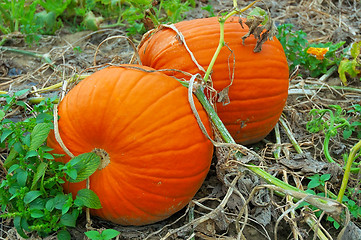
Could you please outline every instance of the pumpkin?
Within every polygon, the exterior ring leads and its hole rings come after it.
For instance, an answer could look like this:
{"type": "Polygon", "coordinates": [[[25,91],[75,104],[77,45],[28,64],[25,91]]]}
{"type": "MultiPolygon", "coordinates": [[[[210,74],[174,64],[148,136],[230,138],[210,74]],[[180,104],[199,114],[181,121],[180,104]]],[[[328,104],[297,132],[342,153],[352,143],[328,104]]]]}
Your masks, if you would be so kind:
{"type": "MultiPolygon", "coordinates": [[[[237,143],[248,144],[256,142],[264,138],[273,128],[277,122],[284,108],[288,94],[289,74],[287,60],[281,44],[277,39],[268,40],[264,43],[260,52],[256,53],[253,50],[257,41],[253,36],[248,37],[242,45],[242,38],[249,30],[245,23],[243,28],[239,22],[240,18],[231,16],[226,22],[224,28],[225,33],[224,38],[227,46],[223,47],[214,65],[211,76],[213,83],[213,87],[218,93],[231,83],[232,71],[234,67],[234,77],[233,82],[229,89],[228,96],[231,103],[223,105],[219,96],[216,105],[217,113],[237,143]]],[[[142,64],[157,69],[178,69],[193,74],[199,73],[204,77],[204,72],[200,70],[192,60],[189,53],[173,29],[162,27],[148,34],[139,45],[138,50],[142,64]]],[[[179,22],[173,25],[184,35],[186,44],[199,64],[206,70],[214,54],[219,42],[219,23],[217,17],[179,22]]],[[[175,71],[167,73],[178,78],[187,78],[183,74],[175,71]]]]}
{"type": "MultiPolygon", "coordinates": [[[[68,93],[58,106],[58,113],[60,117],[58,123],[59,134],[65,146],[76,156],[80,154],[93,151],[108,155],[110,162],[103,162],[96,172],[90,176],[90,189],[96,193],[102,205],[102,209],[90,210],[92,214],[121,225],[141,225],[150,224],[164,219],[183,208],[191,200],[202,184],[209,170],[213,152],[212,144],[201,131],[190,107],[187,96],[187,88],[183,87],[178,81],[160,72],[145,72],[153,69],[135,65],[124,65],[120,67],[109,67],[96,72],[85,79],[72,89],[68,93]]],[[[79,190],[87,187],[84,181],[79,183],[65,182],[64,187],[65,191],[75,196],[79,190]]],[[[48,146],[54,149],[54,153],[65,154],[56,140],[54,132],[50,132],[47,142],[48,146]]],[[[207,115],[195,97],[196,107],[202,120],[211,135],[211,129],[207,115]]],[[[57,159],[57,161],[68,162],[71,157],[65,156],[57,159]]]]}

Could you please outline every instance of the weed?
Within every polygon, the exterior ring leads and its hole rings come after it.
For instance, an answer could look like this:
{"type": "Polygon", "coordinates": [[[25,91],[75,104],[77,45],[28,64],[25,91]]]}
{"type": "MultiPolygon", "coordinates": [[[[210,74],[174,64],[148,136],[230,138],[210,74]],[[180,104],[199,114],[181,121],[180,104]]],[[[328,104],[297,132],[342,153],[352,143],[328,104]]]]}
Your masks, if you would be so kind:
{"type": "Polygon", "coordinates": [[[339,74],[339,76],[344,85],[347,85],[347,76],[348,74],[351,78],[352,77],[360,76],[361,72],[361,41],[360,41],[353,43],[351,48],[350,51],[350,55],[351,59],[344,58],[340,63],[338,70],[339,74]]]}
{"type": "Polygon", "coordinates": [[[112,229],[105,229],[100,233],[97,231],[91,231],[85,232],[85,234],[89,239],[94,240],[109,240],[113,238],[114,238],[120,234],[120,232],[112,229]]]}
{"type": "Polygon", "coordinates": [[[14,225],[20,236],[28,239],[26,232],[37,232],[41,238],[57,230],[64,238],[67,227],[74,227],[83,207],[100,208],[100,203],[95,193],[88,189],[83,189],[78,192],[74,199],[72,195],[63,193],[62,185],[65,179],[72,182],[82,181],[89,177],[97,168],[99,164],[99,157],[92,153],[88,153],[77,156],[65,164],[53,160],[60,155],[51,154],[51,148],[47,147],[45,143],[48,135],[53,127],[52,120],[53,99],[48,99],[36,105],[32,109],[19,98],[27,94],[29,90],[22,90],[12,95],[6,94],[0,95],[3,99],[0,112],[0,147],[9,149],[8,155],[3,165],[7,174],[0,184],[0,218],[6,218],[13,219],[14,225]],[[25,119],[10,119],[13,113],[22,109],[26,115],[25,119]]]}
{"type": "Polygon", "coordinates": [[[337,55],[336,53],[339,48],[346,42],[341,42],[334,44],[329,42],[327,43],[310,44],[307,39],[307,34],[301,30],[293,31],[293,24],[283,24],[278,26],[278,32],[277,37],[281,43],[284,49],[285,53],[290,65],[290,71],[294,70],[297,65],[301,66],[305,69],[309,71],[311,76],[314,77],[320,76],[322,74],[326,73],[331,66],[336,66],[340,64],[342,57],[337,55]]]}
{"type": "Polygon", "coordinates": [[[153,1],[149,0],[132,0],[128,1],[114,0],[116,1],[106,0],[99,1],[93,0],[83,0],[79,1],[67,0],[51,0],[47,1],[41,0],[30,1],[26,0],[21,0],[17,1],[11,0],[5,0],[0,3],[0,32],[5,35],[4,38],[10,33],[19,32],[25,35],[25,39],[28,44],[36,42],[45,34],[53,34],[66,24],[70,24],[71,29],[83,30],[85,29],[96,30],[102,27],[108,27],[108,25],[102,25],[105,21],[112,26],[127,25],[127,29],[128,35],[142,34],[147,30],[144,22],[146,18],[145,13],[149,8],[155,13],[152,20],[158,23],[174,23],[183,20],[186,12],[196,5],[194,0],[183,1],[181,0],[167,1],[161,0],[157,6],[153,6],[153,1]],[[43,9],[40,13],[37,9],[43,9]]]}

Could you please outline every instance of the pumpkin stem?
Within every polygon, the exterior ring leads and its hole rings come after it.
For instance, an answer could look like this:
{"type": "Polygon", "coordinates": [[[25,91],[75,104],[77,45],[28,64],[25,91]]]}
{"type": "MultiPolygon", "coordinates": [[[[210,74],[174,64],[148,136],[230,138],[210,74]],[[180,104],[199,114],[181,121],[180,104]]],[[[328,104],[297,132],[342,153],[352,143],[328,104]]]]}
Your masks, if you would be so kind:
{"type": "Polygon", "coordinates": [[[100,157],[100,163],[98,169],[99,170],[101,170],[108,166],[108,165],[110,162],[110,157],[108,153],[103,149],[99,148],[95,148],[91,151],[93,152],[100,157]]]}
{"type": "Polygon", "coordinates": [[[219,43],[217,48],[213,56],[205,74],[204,79],[204,81],[206,84],[212,72],[213,67],[216,60],[221,50],[225,45],[224,36],[224,26],[227,19],[236,14],[240,14],[244,12],[250,8],[255,4],[261,0],[256,0],[244,8],[240,9],[237,9],[237,5],[236,1],[234,1],[234,5],[235,9],[233,10],[225,16],[218,19],[220,24],[220,34],[219,43]]]}

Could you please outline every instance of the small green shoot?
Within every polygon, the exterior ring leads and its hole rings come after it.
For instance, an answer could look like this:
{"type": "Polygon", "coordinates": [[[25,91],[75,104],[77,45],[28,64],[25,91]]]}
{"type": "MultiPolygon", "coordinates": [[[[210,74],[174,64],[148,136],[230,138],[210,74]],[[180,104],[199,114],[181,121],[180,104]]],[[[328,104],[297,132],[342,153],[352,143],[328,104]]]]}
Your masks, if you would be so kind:
{"type": "Polygon", "coordinates": [[[330,105],[330,109],[312,109],[309,114],[312,116],[312,120],[307,123],[306,126],[307,130],[312,133],[316,133],[322,131],[325,133],[324,146],[323,145],[324,150],[324,154],[328,162],[335,162],[331,156],[329,150],[329,145],[330,139],[338,134],[338,129],[342,129],[342,130],[346,131],[346,136],[348,135],[350,130],[352,129],[350,124],[345,117],[345,111],[338,105],[330,105]],[[324,118],[327,114],[328,118],[324,118]]]}
{"type": "Polygon", "coordinates": [[[109,240],[116,237],[120,234],[120,232],[113,229],[106,229],[101,232],[101,233],[97,231],[91,231],[85,232],[85,234],[89,239],[94,240],[109,240]]]}

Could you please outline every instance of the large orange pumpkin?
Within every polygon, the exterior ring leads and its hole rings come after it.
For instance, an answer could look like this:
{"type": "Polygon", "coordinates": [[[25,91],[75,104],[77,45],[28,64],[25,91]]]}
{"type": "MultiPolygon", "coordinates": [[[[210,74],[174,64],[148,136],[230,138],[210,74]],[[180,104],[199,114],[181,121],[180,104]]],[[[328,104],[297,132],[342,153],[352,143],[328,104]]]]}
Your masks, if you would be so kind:
{"type": "MultiPolygon", "coordinates": [[[[281,44],[277,39],[269,40],[263,44],[261,52],[257,53],[253,52],[257,40],[252,35],[246,39],[243,46],[241,38],[248,32],[248,27],[244,24],[244,28],[240,25],[238,17],[231,17],[225,24],[225,42],[227,46],[223,47],[213,68],[212,77],[214,88],[218,93],[231,83],[232,71],[234,66],[234,79],[228,94],[230,101],[228,105],[217,103],[217,113],[237,143],[247,144],[256,142],[264,138],[273,128],[277,122],[285,105],[288,94],[288,79],[289,73],[287,61],[281,44]],[[232,63],[235,56],[235,65],[232,63]]],[[[140,44],[139,53],[142,64],[157,69],[177,69],[194,74],[198,73],[203,74],[192,60],[189,53],[174,30],[167,28],[163,28],[151,35],[140,44]]],[[[174,25],[182,34],[188,47],[199,64],[206,70],[214,54],[219,42],[219,20],[215,17],[179,22],[174,25]]],[[[179,78],[185,77],[179,72],[168,72],[179,78]]]]}
{"type": "MultiPolygon", "coordinates": [[[[59,120],[59,133],[65,145],[75,156],[98,149],[103,149],[110,156],[110,162],[105,168],[97,170],[90,178],[90,189],[94,191],[100,199],[102,208],[91,213],[116,223],[126,225],[143,225],[153,223],[164,219],[183,208],[192,198],[199,189],[207,174],[211,163],[213,148],[212,144],[201,131],[188,103],[187,88],[183,87],[177,80],[159,72],[147,73],[128,65],[121,67],[108,67],[93,74],[82,81],[70,91],[61,102],[58,108],[59,120]]],[[[77,191],[86,187],[85,181],[78,183],[64,183],[65,192],[70,192],[75,196],[77,191]]],[[[54,149],[55,153],[64,153],[52,132],[48,139],[48,146],[54,149]]],[[[211,135],[210,125],[207,116],[200,103],[196,101],[196,106],[203,122],[211,135]]],[[[66,156],[57,160],[65,162],[69,161],[70,157],[66,156]]],[[[151,69],[137,65],[138,68],[151,69]]]]}

